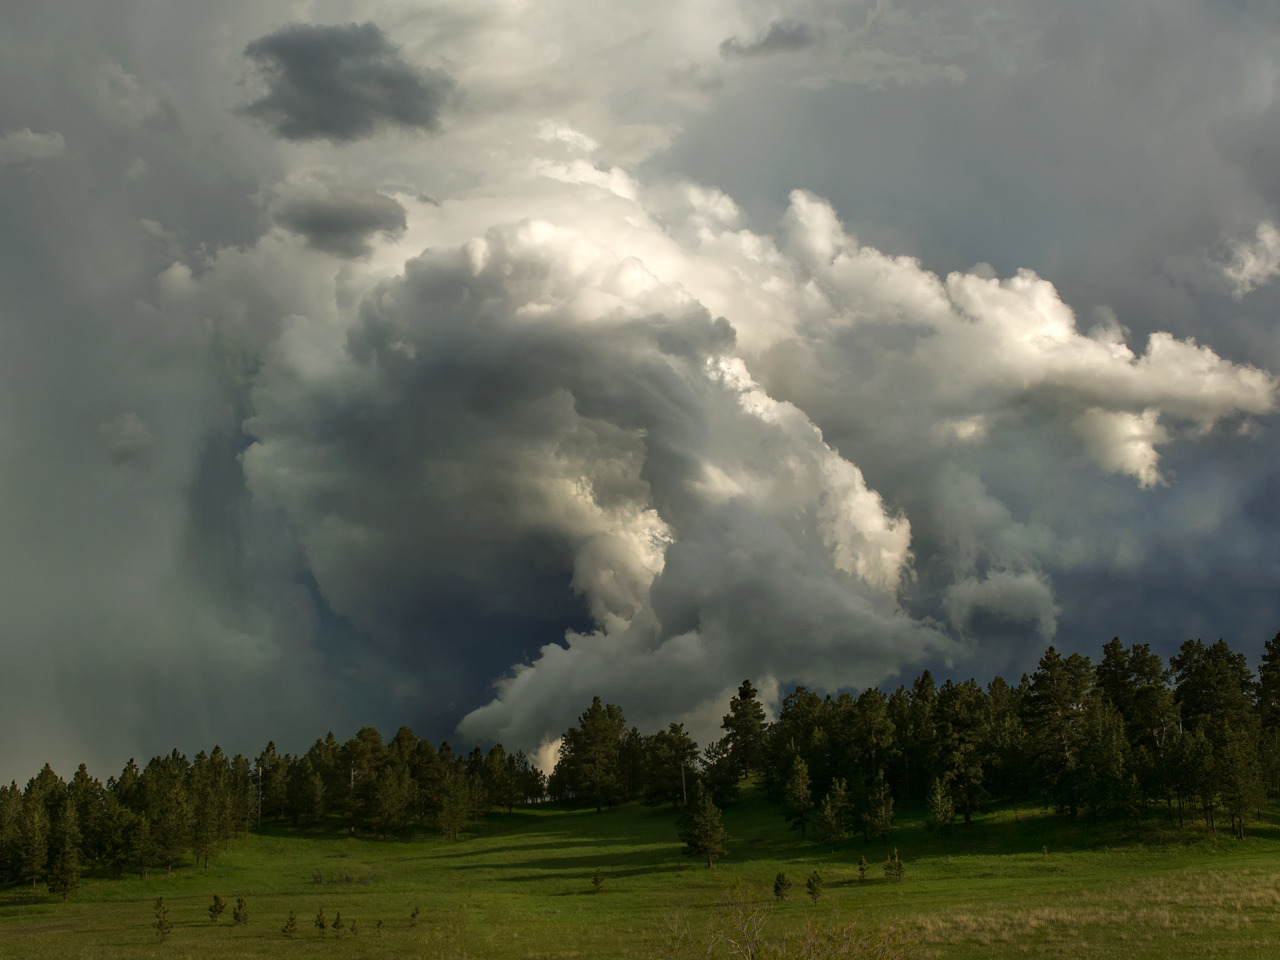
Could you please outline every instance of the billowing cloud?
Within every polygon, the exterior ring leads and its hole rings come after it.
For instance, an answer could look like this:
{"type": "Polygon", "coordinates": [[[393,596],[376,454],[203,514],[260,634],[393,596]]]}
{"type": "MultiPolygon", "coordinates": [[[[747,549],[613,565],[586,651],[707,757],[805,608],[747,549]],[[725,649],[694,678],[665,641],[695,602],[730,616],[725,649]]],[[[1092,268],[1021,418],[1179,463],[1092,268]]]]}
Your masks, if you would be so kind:
{"type": "Polygon", "coordinates": [[[674,1],[407,6],[394,0],[238,0],[201,4],[10,4],[0,49],[0,479],[14,508],[0,513],[0,722],[33,731],[6,754],[4,778],[87,759],[107,773],[131,753],[204,747],[302,749],[318,732],[409,723],[432,739],[493,736],[529,749],[550,741],[599,693],[642,725],[683,718],[705,739],[743,676],[781,696],[796,681],[830,690],[888,681],[926,665],[942,676],[1028,670],[1047,641],[1088,652],[1114,634],[1168,651],[1188,635],[1223,636],[1254,654],[1280,617],[1273,572],[1280,538],[1274,416],[1280,348],[1273,225],[1280,220],[1274,6],[1169,0],[1155,22],[1140,2],[727,0],[711,8],[674,1]]]}
{"type": "Polygon", "coordinates": [[[1222,266],[1223,273],[1231,286],[1233,295],[1238,299],[1259,287],[1268,284],[1280,275],[1280,231],[1272,222],[1262,222],[1257,228],[1255,238],[1250,242],[1242,242],[1235,245],[1231,259],[1222,266]]]}
{"type": "Polygon", "coordinates": [[[268,87],[266,94],[243,108],[244,113],[267,124],[279,136],[292,140],[327,139],[338,142],[362,139],[387,126],[435,132],[439,127],[440,114],[454,82],[439,70],[410,66],[374,23],[338,25],[293,24],[255,40],[245,48],[245,54],[259,68],[268,87]]]}
{"type": "Polygon", "coordinates": [[[275,221],[292,232],[305,238],[310,247],[342,257],[360,257],[372,252],[370,238],[377,234],[393,237],[403,233],[406,227],[406,212],[404,207],[393,198],[375,190],[342,186],[321,181],[285,191],[274,214],[275,221]]]}

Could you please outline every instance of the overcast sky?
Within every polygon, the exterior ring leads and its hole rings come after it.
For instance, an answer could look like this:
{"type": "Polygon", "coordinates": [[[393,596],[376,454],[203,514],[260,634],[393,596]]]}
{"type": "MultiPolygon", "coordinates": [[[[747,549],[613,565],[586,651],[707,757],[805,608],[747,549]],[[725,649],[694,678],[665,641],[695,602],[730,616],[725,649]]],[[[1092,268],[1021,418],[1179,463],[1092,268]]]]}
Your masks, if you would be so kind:
{"type": "Polygon", "coordinates": [[[329,729],[345,739],[361,724],[537,751],[601,694],[645,730],[681,718],[705,742],[743,676],[771,697],[799,682],[824,691],[907,682],[926,666],[943,676],[1018,679],[1050,644],[1094,655],[1113,634],[1170,655],[1185,638],[1225,639],[1254,660],[1280,625],[1280,332],[1280,6],[1263,0],[1118,0],[578,2],[511,0],[0,1],[0,726],[0,776],[24,781],[48,759],[65,776],[83,759],[102,778],[168,748],[303,749],[329,729]]]}

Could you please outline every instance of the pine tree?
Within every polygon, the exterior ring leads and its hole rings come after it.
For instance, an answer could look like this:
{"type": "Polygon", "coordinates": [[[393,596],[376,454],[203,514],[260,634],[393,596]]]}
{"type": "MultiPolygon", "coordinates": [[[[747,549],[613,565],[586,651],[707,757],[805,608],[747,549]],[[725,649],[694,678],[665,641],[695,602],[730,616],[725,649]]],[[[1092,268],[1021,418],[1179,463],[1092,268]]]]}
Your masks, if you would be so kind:
{"type": "Polygon", "coordinates": [[[345,925],[342,919],[340,910],[338,911],[332,924],[332,929],[336,939],[342,939],[345,931],[345,925]]]}
{"type": "Polygon", "coordinates": [[[815,907],[821,895],[823,883],[823,879],[820,873],[815,869],[806,881],[806,891],[815,907]]]}
{"type": "Polygon", "coordinates": [[[869,865],[864,855],[860,855],[858,864],[859,880],[860,883],[865,883],[867,879],[867,872],[869,868],[869,865]]]}
{"type": "Polygon", "coordinates": [[[784,796],[784,811],[786,819],[790,822],[792,829],[799,829],[804,840],[808,824],[814,806],[811,794],[808,767],[803,758],[798,755],[793,760],[791,772],[786,785],[784,796]]]}
{"type": "Polygon", "coordinates": [[[420,907],[415,906],[409,917],[409,925],[412,929],[417,926],[420,913],[420,907]]]}
{"type": "Polygon", "coordinates": [[[82,839],[79,831],[76,807],[68,793],[64,798],[53,833],[51,864],[47,882],[50,892],[60,896],[64,903],[68,900],[70,892],[78,888],[81,874],[80,851],[82,839]]]}
{"type": "Polygon", "coordinates": [[[721,813],[700,783],[695,786],[693,796],[681,813],[679,837],[686,843],[682,851],[685,856],[705,858],[708,868],[713,868],[715,861],[727,853],[726,843],[730,837],[723,827],[721,813]]]}
{"type": "Polygon", "coordinates": [[[886,881],[892,883],[901,883],[905,877],[905,866],[899,858],[896,846],[891,855],[887,857],[883,867],[886,881]]]}
{"type": "Polygon", "coordinates": [[[147,879],[150,869],[156,862],[158,855],[157,847],[152,835],[148,818],[144,813],[135,822],[131,832],[130,845],[131,854],[138,866],[141,879],[147,879]]]}
{"type": "Polygon", "coordinates": [[[40,879],[45,876],[48,854],[48,824],[47,815],[43,801],[29,797],[24,801],[23,830],[19,867],[19,879],[24,882],[29,882],[33,890],[40,879]]]}
{"type": "Polygon", "coordinates": [[[751,772],[758,767],[764,743],[766,714],[763,707],[756,698],[757,692],[748,678],[740,685],[737,696],[730,701],[730,712],[722,718],[722,729],[727,731],[728,750],[742,776],[750,776],[751,772]]]}
{"type": "Polygon", "coordinates": [[[937,831],[944,834],[950,834],[955,817],[955,811],[953,802],[941,778],[935,778],[930,792],[928,811],[925,822],[927,829],[937,831]]]}
{"type": "Polygon", "coordinates": [[[292,938],[296,935],[297,927],[297,920],[295,911],[291,910],[281,931],[286,937],[292,938]]]}
{"type": "Polygon", "coordinates": [[[600,894],[603,890],[605,879],[602,871],[599,867],[595,869],[592,880],[593,889],[593,893],[600,894]]]}
{"type": "Polygon", "coordinates": [[[219,895],[214,895],[212,903],[208,910],[211,922],[218,922],[221,916],[225,911],[226,904],[224,899],[219,895]]]}
{"type": "Polygon", "coordinates": [[[778,901],[785,901],[788,897],[792,882],[786,877],[785,873],[780,871],[776,876],[773,887],[773,894],[778,901]]]}
{"type": "Polygon", "coordinates": [[[819,840],[828,844],[830,852],[834,852],[835,843],[847,835],[846,820],[850,806],[848,789],[844,778],[835,778],[820,807],[816,825],[819,840]]]}
{"type": "Polygon", "coordinates": [[[245,897],[237,897],[235,908],[233,910],[233,921],[236,926],[243,926],[247,925],[249,917],[247,909],[247,903],[245,897]]]}
{"type": "Polygon", "coordinates": [[[323,907],[321,907],[317,912],[314,922],[314,925],[318,932],[319,937],[325,938],[327,929],[327,923],[323,907]]]}
{"type": "Polygon", "coordinates": [[[171,932],[172,927],[168,920],[168,912],[162,895],[155,902],[155,920],[152,925],[160,942],[165,942],[171,932]]]}
{"type": "Polygon", "coordinates": [[[894,820],[894,805],[891,791],[881,769],[867,794],[864,811],[862,816],[864,838],[884,838],[891,828],[894,820]]]}

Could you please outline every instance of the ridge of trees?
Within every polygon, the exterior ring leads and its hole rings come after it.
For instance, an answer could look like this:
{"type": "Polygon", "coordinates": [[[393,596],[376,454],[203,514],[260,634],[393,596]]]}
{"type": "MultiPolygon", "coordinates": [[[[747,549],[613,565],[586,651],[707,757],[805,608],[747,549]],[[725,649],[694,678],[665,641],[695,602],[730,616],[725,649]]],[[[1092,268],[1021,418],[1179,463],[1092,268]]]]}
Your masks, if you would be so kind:
{"type": "Polygon", "coordinates": [[[1267,640],[1257,675],[1224,641],[1187,640],[1167,664],[1145,644],[1106,643],[1099,662],[1048,647],[1034,671],[1014,685],[997,676],[981,687],[974,679],[937,685],[928,671],[888,694],[874,686],[859,693],[823,697],[801,685],[787,695],[771,724],[750,681],[742,682],[722,721],[724,736],[701,749],[679,722],[646,736],[627,723],[621,707],[596,699],[563,736],[557,763],[548,778],[521,751],[511,755],[500,745],[456,755],[446,742],[436,748],[403,726],[388,743],[370,726],[342,744],[330,733],[299,755],[280,754],[272,741],[255,759],[226,755],[218,746],[189,760],[175,749],[140,768],[133,759],[104,785],[82,766],[65,782],[47,765],[24,786],[0,786],[0,881],[40,885],[66,900],[86,868],[113,877],[191,862],[205,868],[216,854],[265,820],[303,826],[339,821],[351,833],[385,835],[413,827],[433,828],[452,840],[491,810],[550,799],[602,808],[632,800],[684,810],[686,843],[713,862],[723,841],[690,842],[692,821],[735,801],[741,780],[754,776],[803,837],[832,847],[846,836],[887,837],[899,809],[925,810],[928,827],[948,832],[957,819],[964,827],[989,803],[1038,801],[1066,816],[1135,823],[1157,815],[1181,826],[1193,818],[1242,838],[1264,795],[1280,798],[1280,639],[1267,640]]]}

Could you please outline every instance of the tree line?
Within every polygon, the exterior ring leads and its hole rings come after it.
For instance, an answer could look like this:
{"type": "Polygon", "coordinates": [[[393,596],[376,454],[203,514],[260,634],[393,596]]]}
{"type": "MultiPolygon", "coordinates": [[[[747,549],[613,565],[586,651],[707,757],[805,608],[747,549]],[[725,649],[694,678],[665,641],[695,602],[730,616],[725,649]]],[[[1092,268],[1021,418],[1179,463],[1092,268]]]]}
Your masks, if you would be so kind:
{"type": "Polygon", "coordinates": [[[1157,815],[1182,827],[1192,817],[1241,837],[1265,796],[1280,797],[1280,634],[1266,642],[1258,674],[1224,641],[1187,640],[1167,663],[1146,644],[1125,645],[1116,637],[1106,644],[1097,663],[1079,652],[1065,656],[1049,646],[1034,671],[1012,684],[997,675],[984,686],[975,680],[935,682],[929,671],[888,693],[874,686],[859,693],[823,697],[801,685],[783,699],[776,722],[768,723],[750,680],[742,684],[721,724],[725,735],[700,750],[679,723],[648,737],[627,726],[621,708],[596,700],[563,738],[560,757],[548,783],[551,796],[601,806],[633,799],[682,805],[704,789],[719,807],[733,802],[742,779],[755,774],[801,836],[830,844],[857,832],[867,839],[887,836],[900,809],[925,811],[928,826],[948,831],[957,820],[966,827],[983,807],[994,802],[1040,802],[1065,816],[1136,823],[1157,815]]]}
{"type": "Polygon", "coordinates": [[[500,745],[459,756],[444,742],[438,749],[403,726],[388,744],[373,727],[365,727],[343,744],[330,733],[300,755],[280,754],[272,741],[253,762],[239,754],[229,758],[219,746],[190,760],[176,750],[154,758],[141,770],[132,758],[119,775],[102,783],[81,765],[68,783],[47,765],[21,789],[15,782],[0,788],[0,881],[46,885],[65,900],[86,868],[119,879],[132,870],[144,876],[160,865],[168,872],[188,859],[207,868],[213,855],[267,819],[302,827],[338,821],[352,834],[363,831],[383,835],[416,826],[430,827],[455,840],[464,826],[493,809],[544,798],[547,780],[522,753],[510,754],[500,745]]]}
{"type": "Polygon", "coordinates": [[[453,839],[491,810],[545,799],[603,807],[634,800],[682,809],[682,837],[736,797],[743,779],[755,777],[801,836],[831,845],[856,832],[868,839],[888,836],[899,810],[925,810],[929,826],[948,831],[992,802],[1041,802],[1065,815],[1136,823],[1157,815],[1179,825],[1197,817],[1212,831],[1224,825],[1240,838],[1265,795],[1280,797],[1280,634],[1266,643],[1258,673],[1223,641],[1188,640],[1167,663],[1145,644],[1106,643],[1096,664],[1083,654],[1046,650],[1035,671],[1012,684],[1003,679],[935,682],[929,671],[888,693],[878,688],[825,698],[801,685],[786,696],[771,723],[749,679],[741,684],[722,721],[723,736],[701,748],[678,722],[649,735],[628,724],[620,707],[596,699],[562,737],[557,763],[548,778],[522,752],[508,753],[501,744],[460,754],[443,742],[438,748],[403,726],[388,743],[370,726],[343,743],[330,734],[301,755],[280,754],[272,742],[253,760],[215,748],[190,760],[175,750],[140,767],[132,760],[104,785],[81,766],[67,783],[47,765],[23,787],[0,787],[0,880],[47,886],[65,898],[85,868],[116,877],[190,861],[205,866],[218,851],[266,820],[298,826],[340,823],[349,832],[383,835],[421,826],[453,839]]]}

